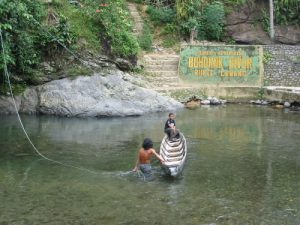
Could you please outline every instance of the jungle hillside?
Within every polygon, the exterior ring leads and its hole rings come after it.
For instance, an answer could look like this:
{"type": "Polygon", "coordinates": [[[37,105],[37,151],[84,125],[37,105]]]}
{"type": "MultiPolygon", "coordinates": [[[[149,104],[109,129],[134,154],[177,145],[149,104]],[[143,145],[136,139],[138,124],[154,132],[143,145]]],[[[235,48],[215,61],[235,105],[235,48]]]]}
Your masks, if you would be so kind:
{"type": "Polygon", "coordinates": [[[7,79],[4,73],[5,65],[10,73],[14,93],[20,93],[28,86],[41,84],[49,81],[66,77],[75,77],[79,75],[90,75],[93,71],[82,62],[95,62],[115,64],[119,69],[135,71],[139,56],[145,52],[153,51],[154,45],[179,51],[181,43],[199,42],[204,41],[221,42],[229,44],[268,44],[272,43],[299,44],[298,42],[285,42],[279,32],[286,33],[288,27],[299,31],[300,17],[300,2],[296,0],[276,0],[272,1],[254,0],[135,0],[128,1],[117,0],[0,0],[0,22],[1,34],[3,39],[4,53],[0,55],[0,88],[1,94],[8,94],[7,79]],[[134,30],[134,21],[129,11],[128,3],[135,3],[143,19],[142,31],[137,36],[134,30]],[[275,33],[279,34],[277,39],[273,40],[269,36],[272,23],[275,27],[275,33]],[[272,9],[274,20],[270,21],[270,9],[272,9]],[[242,31],[239,35],[236,31],[242,31]],[[250,35],[249,30],[253,31],[250,35]]]}

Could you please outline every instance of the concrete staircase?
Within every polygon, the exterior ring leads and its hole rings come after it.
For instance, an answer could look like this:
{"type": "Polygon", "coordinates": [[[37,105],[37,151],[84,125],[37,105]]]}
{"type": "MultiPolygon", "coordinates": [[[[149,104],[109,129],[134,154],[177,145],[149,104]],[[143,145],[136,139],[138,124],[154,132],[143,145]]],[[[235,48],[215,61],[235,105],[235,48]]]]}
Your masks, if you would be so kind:
{"type": "Polygon", "coordinates": [[[134,23],[133,32],[136,37],[138,37],[141,33],[143,30],[143,24],[144,26],[143,20],[140,15],[135,4],[133,3],[128,3],[128,8],[133,19],[134,23]]]}
{"type": "Polygon", "coordinates": [[[157,54],[148,54],[144,55],[143,60],[143,64],[144,62],[146,76],[148,81],[153,85],[153,89],[160,91],[161,90],[173,88],[178,87],[180,83],[180,81],[178,73],[179,55],[162,53],[161,54],[155,53],[157,54]]]}
{"type": "MultiPolygon", "coordinates": [[[[180,56],[175,53],[171,53],[168,51],[161,50],[161,51],[154,53],[149,53],[145,55],[139,59],[145,67],[145,77],[148,82],[150,82],[151,88],[157,91],[164,93],[174,90],[187,88],[187,86],[182,84],[179,77],[178,71],[178,67],[180,56]]],[[[142,17],[137,9],[136,4],[132,3],[128,3],[128,8],[132,17],[134,22],[134,26],[133,31],[135,36],[138,37],[143,31],[143,25],[144,25],[142,17]]]]}

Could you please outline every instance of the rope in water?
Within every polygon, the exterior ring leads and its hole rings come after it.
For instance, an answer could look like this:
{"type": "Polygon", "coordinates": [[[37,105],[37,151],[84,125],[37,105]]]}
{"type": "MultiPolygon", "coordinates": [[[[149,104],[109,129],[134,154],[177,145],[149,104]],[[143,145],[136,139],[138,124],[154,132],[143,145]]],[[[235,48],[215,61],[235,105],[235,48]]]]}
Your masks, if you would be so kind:
{"type": "Polygon", "coordinates": [[[142,171],[138,170],[137,169],[137,173],[140,178],[141,174],[143,178],[143,181],[146,181],[146,178],[142,171]]]}
{"type": "Polygon", "coordinates": [[[12,89],[12,86],[10,80],[10,76],[8,72],[6,59],[5,55],[4,40],[3,42],[2,30],[0,26],[0,40],[1,44],[2,52],[4,67],[4,75],[7,79],[7,82],[9,87],[9,91],[12,98],[14,107],[17,115],[18,120],[25,135],[28,141],[31,145],[37,154],[44,159],[57,164],[77,169],[91,173],[96,174],[97,174],[97,172],[84,168],[71,165],[67,164],[65,164],[56,160],[51,159],[43,155],[37,148],[33,143],[26,130],[23,123],[18,111],[17,105],[16,103],[12,89]]]}

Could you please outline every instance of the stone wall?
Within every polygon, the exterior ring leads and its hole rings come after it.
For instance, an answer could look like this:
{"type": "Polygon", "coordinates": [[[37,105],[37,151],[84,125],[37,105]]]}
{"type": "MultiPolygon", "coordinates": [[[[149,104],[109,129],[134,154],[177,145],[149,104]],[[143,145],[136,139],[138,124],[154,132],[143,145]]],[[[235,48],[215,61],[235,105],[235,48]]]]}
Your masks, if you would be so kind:
{"type": "Polygon", "coordinates": [[[285,86],[300,87],[300,45],[263,45],[264,53],[264,86],[285,86]]]}

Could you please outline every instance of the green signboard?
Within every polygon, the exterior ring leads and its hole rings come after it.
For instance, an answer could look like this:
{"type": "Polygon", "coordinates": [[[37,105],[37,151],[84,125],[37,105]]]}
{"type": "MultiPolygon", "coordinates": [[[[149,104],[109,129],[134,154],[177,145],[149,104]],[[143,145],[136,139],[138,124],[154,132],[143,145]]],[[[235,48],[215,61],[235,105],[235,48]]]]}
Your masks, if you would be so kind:
{"type": "Polygon", "coordinates": [[[186,46],[181,49],[179,71],[180,76],[183,81],[204,84],[230,85],[239,86],[261,86],[262,75],[263,71],[262,56],[262,48],[259,46],[237,46],[239,45],[231,46],[206,46],[186,46]]]}

